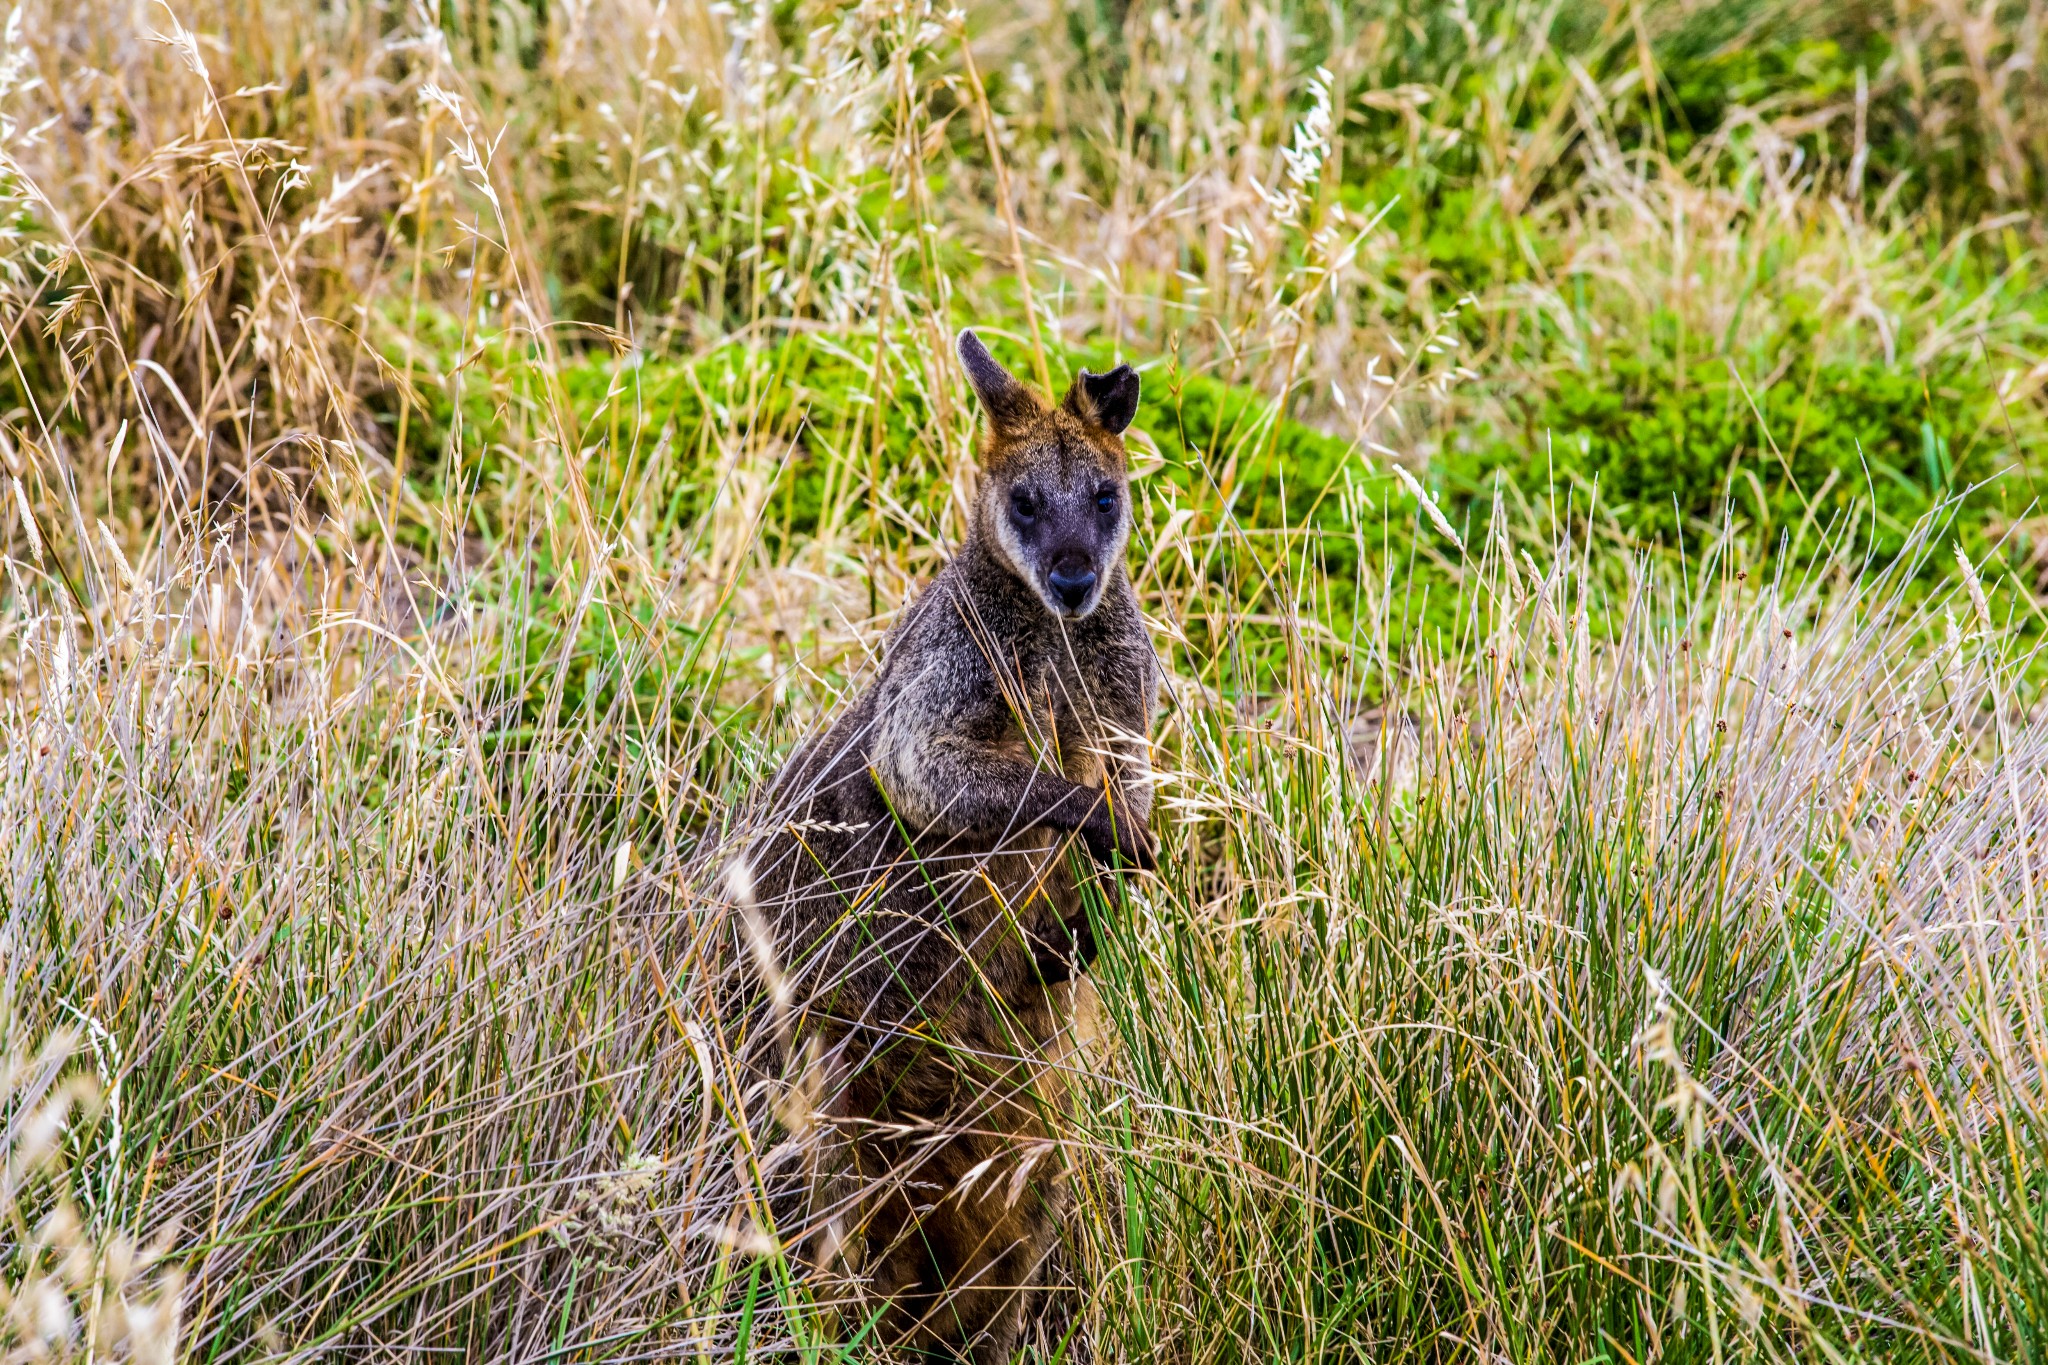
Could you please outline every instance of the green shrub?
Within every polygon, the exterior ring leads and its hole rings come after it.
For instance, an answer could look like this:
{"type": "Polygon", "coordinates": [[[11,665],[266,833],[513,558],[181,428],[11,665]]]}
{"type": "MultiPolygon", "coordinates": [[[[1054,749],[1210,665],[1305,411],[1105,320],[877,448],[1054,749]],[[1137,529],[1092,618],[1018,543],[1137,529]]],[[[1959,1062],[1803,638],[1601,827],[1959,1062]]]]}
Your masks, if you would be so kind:
{"type": "Polygon", "coordinates": [[[1990,446],[1974,439],[1983,422],[1983,401],[1954,370],[1923,376],[1901,367],[1832,363],[1797,369],[1764,388],[1748,388],[1727,372],[1696,366],[1681,383],[1668,363],[1615,359],[1603,376],[1569,375],[1531,406],[1523,439],[1484,447],[1458,471],[1467,490],[1477,489],[1503,469],[1526,491],[1542,490],[1559,480],[1598,490],[1600,504],[1632,535],[1674,546],[1717,528],[1725,514],[1768,536],[1832,529],[1857,551],[1888,561],[1904,547],[1908,527],[1946,494],[1967,488],[1996,469],[1990,446]]]}

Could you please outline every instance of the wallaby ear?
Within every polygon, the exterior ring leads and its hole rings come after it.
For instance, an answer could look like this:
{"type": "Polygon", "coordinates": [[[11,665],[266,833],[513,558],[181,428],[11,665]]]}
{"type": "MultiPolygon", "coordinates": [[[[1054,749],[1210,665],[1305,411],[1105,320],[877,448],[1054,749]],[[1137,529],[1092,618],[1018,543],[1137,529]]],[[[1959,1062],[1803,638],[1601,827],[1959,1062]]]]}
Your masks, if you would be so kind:
{"type": "Polygon", "coordinates": [[[1065,408],[1076,416],[1100,427],[1112,434],[1118,434],[1128,427],[1137,410],[1141,385],[1139,374],[1129,364],[1120,364],[1110,372],[1100,375],[1081,369],[1064,401],[1065,408]]]}
{"type": "Polygon", "coordinates": [[[1033,392],[998,363],[971,329],[964,329],[957,335],[956,348],[967,375],[981,402],[993,429],[1006,432],[1022,429],[1044,415],[1044,405],[1033,392]]]}

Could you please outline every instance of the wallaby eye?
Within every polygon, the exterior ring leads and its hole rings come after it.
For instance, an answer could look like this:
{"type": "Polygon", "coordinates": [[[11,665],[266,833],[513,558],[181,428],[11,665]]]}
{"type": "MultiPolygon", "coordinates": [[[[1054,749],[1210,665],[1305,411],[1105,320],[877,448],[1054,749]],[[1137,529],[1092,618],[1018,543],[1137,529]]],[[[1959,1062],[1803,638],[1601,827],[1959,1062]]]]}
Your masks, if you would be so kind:
{"type": "Polygon", "coordinates": [[[1098,493],[1096,501],[1099,511],[1105,514],[1112,514],[1117,509],[1117,499],[1114,490],[1105,488],[1098,493]]]}
{"type": "Polygon", "coordinates": [[[1011,493],[1011,508],[1013,516],[1020,522],[1028,523],[1036,519],[1036,507],[1029,493],[1019,488],[1011,493]]]}

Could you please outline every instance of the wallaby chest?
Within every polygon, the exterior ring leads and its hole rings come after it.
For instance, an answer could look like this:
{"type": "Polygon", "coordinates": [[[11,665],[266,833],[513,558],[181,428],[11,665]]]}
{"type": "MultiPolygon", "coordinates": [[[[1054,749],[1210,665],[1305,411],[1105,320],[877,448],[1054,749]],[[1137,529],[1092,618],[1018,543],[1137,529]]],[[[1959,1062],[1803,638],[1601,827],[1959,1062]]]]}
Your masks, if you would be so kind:
{"type": "Polygon", "coordinates": [[[1100,689],[1115,671],[1101,668],[1096,650],[1041,652],[1030,662],[1017,688],[1020,702],[1007,728],[1004,743],[1013,753],[1085,787],[1100,788],[1105,780],[1104,750],[1115,730],[1110,716],[1121,710],[1100,689]]]}

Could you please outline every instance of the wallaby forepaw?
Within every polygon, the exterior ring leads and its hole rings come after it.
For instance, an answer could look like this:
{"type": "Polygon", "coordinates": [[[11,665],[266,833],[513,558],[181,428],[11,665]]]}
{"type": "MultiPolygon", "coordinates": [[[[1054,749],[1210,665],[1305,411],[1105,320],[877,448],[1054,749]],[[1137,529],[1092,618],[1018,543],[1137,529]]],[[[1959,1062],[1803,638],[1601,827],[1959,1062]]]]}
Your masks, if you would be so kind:
{"type": "Polygon", "coordinates": [[[1082,834],[1091,856],[1097,863],[1105,867],[1120,866],[1150,872],[1156,870],[1156,849],[1151,833],[1144,826],[1098,814],[1083,827],[1082,834]]]}

